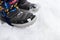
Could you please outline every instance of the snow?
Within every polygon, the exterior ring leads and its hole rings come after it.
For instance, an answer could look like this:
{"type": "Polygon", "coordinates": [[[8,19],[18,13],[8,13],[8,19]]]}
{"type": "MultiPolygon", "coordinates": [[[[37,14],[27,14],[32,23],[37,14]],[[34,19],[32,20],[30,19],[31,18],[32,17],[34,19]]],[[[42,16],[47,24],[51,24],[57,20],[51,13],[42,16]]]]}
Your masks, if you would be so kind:
{"type": "Polygon", "coordinates": [[[28,27],[24,28],[20,28],[12,27],[5,23],[3,24],[0,23],[0,40],[60,40],[60,0],[27,0],[33,3],[37,3],[40,7],[39,11],[36,13],[37,17],[37,18],[36,22],[32,25],[28,27]]]}

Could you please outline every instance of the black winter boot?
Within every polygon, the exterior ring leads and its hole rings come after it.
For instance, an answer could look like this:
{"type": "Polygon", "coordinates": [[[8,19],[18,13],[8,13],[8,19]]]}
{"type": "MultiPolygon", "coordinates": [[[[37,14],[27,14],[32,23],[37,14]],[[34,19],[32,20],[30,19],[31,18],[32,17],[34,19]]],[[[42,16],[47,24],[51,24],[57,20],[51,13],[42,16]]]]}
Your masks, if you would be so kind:
{"type": "Polygon", "coordinates": [[[34,12],[38,10],[38,6],[35,4],[33,4],[29,2],[26,0],[19,0],[18,5],[20,9],[22,9],[26,10],[30,12],[30,11],[34,12]]]}
{"type": "MultiPolygon", "coordinates": [[[[15,12],[8,14],[8,16],[10,20],[10,24],[14,26],[21,27],[25,26],[23,27],[28,26],[32,24],[33,24],[36,19],[36,16],[31,13],[25,12],[19,11],[21,10],[16,10],[15,12]]],[[[6,22],[6,19],[5,21],[4,17],[1,18],[2,21],[6,22]]]]}

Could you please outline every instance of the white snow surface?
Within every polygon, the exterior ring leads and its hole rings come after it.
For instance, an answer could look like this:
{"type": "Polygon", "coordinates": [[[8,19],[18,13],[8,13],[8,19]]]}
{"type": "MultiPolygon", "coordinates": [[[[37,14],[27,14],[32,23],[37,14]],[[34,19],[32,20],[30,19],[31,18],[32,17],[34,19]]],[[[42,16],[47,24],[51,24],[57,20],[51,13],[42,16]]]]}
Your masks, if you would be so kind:
{"type": "Polygon", "coordinates": [[[3,24],[0,23],[0,40],[60,40],[60,0],[27,0],[33,3],[37,3],[40,7],[39,11],[36,13],[37,17],[37,18],[36,22],[32,25],[28,27],[24,28],[22,28],[12,27],[5,23],[3,24]]]}

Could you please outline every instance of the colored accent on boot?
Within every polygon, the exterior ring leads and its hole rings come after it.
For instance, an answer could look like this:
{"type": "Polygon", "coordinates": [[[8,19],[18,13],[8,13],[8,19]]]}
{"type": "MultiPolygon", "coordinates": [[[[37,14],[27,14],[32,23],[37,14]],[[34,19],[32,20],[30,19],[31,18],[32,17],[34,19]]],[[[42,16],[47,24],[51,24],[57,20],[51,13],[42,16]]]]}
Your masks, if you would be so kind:
{"type": "Polygon", "coordinates": [[[3,17],[8,24],[12,26],[13,26],[10,21],[10,18],[8,18],[6,13],[4,12],[3,11],[4,16],[5,17],[3,17]]]}
{"type": "Polygon", "coordinates": [[[10,11],[11,12],[17,11],[16,10],[16,8],[15,8],[10,11]]]}
{"type": "Polygon", "coordinates": [[[14,4],[17,0],[12,0],[14,1],[10,2],[10,4],[14,4]]]}

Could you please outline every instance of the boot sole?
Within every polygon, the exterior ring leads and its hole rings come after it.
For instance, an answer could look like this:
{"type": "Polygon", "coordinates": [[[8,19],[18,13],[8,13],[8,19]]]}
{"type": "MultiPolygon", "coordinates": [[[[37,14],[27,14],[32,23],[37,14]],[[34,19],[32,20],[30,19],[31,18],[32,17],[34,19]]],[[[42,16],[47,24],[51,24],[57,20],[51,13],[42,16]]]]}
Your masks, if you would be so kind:
{"type": "Polygon", "coordinates": [[[27,27],[33,24],[34,24],[35,20],[36,22],[37,17],[36,16],[33,20],[27,23],[23,24],[16,24],[12,23],[13,26],[14,24],[14,27],[23,28],[27,27]]]}

